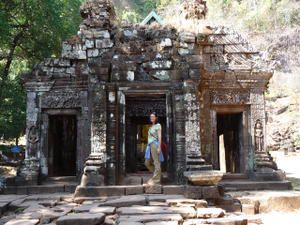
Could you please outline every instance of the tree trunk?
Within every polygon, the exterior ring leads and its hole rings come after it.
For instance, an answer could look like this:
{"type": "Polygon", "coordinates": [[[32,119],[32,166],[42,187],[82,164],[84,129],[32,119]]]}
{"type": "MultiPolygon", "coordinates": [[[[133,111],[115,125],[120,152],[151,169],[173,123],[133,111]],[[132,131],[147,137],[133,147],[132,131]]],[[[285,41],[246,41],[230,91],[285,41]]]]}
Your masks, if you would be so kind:
{"type": "Polygon", "coordinates": [[[10,69],[14,58],[14,55],[16,48],[19,44],[19,42],[22,36],[23,32],[24,31],[20,31],[13,39],[11,46],[11,47],[8,54],[6,58],[6,62],[5,66],[1,75],[2,80],[0,84],[0,103],[2,102],[3,94],[3,90],[5,83],[8,78],[10,69]]]}

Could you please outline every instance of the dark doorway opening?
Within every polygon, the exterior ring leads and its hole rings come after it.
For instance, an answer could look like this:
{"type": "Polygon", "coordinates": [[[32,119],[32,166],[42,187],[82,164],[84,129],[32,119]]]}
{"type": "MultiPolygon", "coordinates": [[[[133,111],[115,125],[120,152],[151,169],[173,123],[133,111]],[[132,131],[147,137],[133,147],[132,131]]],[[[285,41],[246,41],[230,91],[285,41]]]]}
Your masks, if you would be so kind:
{"type": "Polygon", "coordinates": [[[56,115],[49,117],[49,138],[48,143],[49,147],[48,158],[48,176],[76,176],[76,160],[77,138],[77,121],[75,115],[56,115]]]}
{"type": "MultiPolygon", "coordinates": [[[[166,98],[151,97],[153,98],[130,98],[126,99],[126,125],[125,156],[125,163],[126,173],[143,173],[148,171],[144,164],[145,160],[144,156],[147,145],[148,137],[148,130],[150,126],[150,122],[149,118],[151,112],[156,112],[159,118],[159,122],[162,127],[162,138],[165,143],[166,141],[166,133],[167,129],[166,124],[166,98]]],[[[167,164],[166,160],[162,165],[162,171],[166,170],[167,164]]]]}
{"type": "Polygon", "coordinates": [[[219,166],[221,171],[229,173],[241,173],[241,152],[243,137],[242,139],[243,124],[242,120],[243,116],[243,113],[225,114],[217,113],[217,132],[219,152],[219,166]]]}

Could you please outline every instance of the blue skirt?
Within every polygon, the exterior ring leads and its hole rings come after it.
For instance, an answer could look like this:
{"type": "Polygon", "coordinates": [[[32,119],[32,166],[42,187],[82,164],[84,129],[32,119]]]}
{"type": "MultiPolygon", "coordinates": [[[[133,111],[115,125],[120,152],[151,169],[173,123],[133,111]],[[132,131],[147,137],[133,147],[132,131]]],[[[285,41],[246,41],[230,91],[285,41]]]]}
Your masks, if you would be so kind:
{"type": "MultiPolygon", "coordinates": [[[[153,142],[158,146],[159,146],[159,142],[156,140],[152,142],[147,145],[145,153],[145,158],[146,160],[150,160],[151,158],[151,145],[153,142]]],[[[164,162],[164,157],[162,152],[160,152],[159,157],[160,162],[164,162]]]]}

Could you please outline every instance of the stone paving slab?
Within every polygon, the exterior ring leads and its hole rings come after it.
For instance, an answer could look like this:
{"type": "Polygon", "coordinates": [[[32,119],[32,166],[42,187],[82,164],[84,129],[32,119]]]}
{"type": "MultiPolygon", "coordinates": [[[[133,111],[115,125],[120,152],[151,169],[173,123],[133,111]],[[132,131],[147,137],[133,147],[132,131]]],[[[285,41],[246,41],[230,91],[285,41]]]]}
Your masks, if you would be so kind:
{"type": "Polygon", "coordinates": [[[217,208],[198,208],[197,211],[197,218],[213,218],[224,217],[225,215],[225,211],[223,209],[217,208]]]}
{"type": "Polygon", "coordinates": [[[166,202],[167,202],[169,206],[184,206],[186,205],[191,206],[195,206],[197,208],[204,208],[208,207],[208,204],[206,200],[199,200],[184,198],[180,198],[176,199],[167,199],[166,202]]]}
{"type": "Polygon", "coordinates": [[[172,199],[181,199],[186,198],[182,195],[172,195],[156,194],[147,194],[149,195],[144,195],[147,197],[148,201],[166,202],[167,200],[172,199]]]}
{"type": "Polygon", "coordinates": [[[99,204],[99,206],[107,206],[122,207],[136,205],[146,205],[146,197],[143,195],[135,195],[131,196],[123,196],[119,198],[113,200],[109,200],[105,202],[99,204]]]}
{"type": "Polygon", "coordinates": [[[156,221],[158,222],[154,222],[146,223],[146,225],[178,225],[178,222],[176,221],[156,221]]]}
{"type": "Polygon", "coordinates": [[[152,214],[150,215],[145,215],[141,216],[139,215],[135,216],[131,215],[122,215],[119,217],[119,221],[122,222],[139,222],[143,223],[159,221],[182,221],[183,219],[181,215],[179,214],[152,214]]]}
{"type": "Polygon", "coordinates": [[[56,224],[59,225],[98,225],[103,223],[105,219],[105,215],[101,213],[95,214],[83,213],[80,213],[76,214],[69,214],[65,216],[60,217],[57,221],[56,224]]]}
{"type": "Polygon", "coordinates": [[[104,206],[102,207],[94,207],[89,210],[90,213],[95,214],[99,213],[103,213],[107,215],[114,214],[116,212],[116,208],[114,207],[108,207],[110,206],[104,207],[104,206]]]}
{"type": "Polygon", "coordinates": [[[154,214],[171,214],[175,212],[170,208],[168,207],[150,206],[134,206],[132,207],[121,207],[117,209],[117,213],[119,213],[122,215],[137,215],[154,214]]]}
{"type": "Polygon", "coordinates": [[[37,219],[14,219],[16,220],[12,220],[4,224],[7,225],[35,225],[39,223],[39,220],[37,219]]]}

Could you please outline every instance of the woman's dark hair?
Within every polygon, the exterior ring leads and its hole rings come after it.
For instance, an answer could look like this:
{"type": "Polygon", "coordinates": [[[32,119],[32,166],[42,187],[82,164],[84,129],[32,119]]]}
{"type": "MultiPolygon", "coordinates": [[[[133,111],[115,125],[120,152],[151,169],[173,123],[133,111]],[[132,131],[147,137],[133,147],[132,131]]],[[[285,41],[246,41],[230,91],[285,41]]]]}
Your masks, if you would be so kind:
{"type": "Polygon", "coordinates": [[[158,121],[158,117],[156,112],[152,112],[150,115],[150,116],[153,115],[156,117],[156,122],[155,122],[157,125],[158,121]]]}

